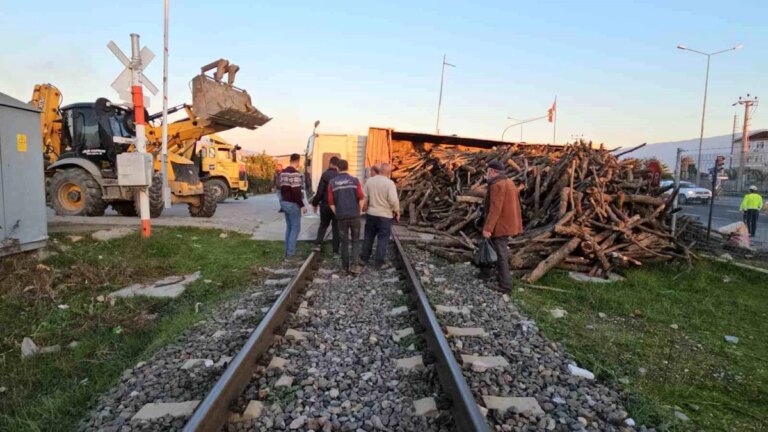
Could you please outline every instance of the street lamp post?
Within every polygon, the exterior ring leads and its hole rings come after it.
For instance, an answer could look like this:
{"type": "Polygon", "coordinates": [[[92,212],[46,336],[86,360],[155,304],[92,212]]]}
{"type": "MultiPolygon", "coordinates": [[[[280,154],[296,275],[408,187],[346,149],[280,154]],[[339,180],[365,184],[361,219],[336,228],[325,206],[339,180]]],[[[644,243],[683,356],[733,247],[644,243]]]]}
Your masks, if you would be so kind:
{"type": "Polygon", "coordinates": [[[702,170],[701,162],[702,154],[703,139],[705,120],[707,98],[709,73],[711,57],[715,55],[735,50],[741,49],[744,46],[740,44],[733,47],[716,52],[708,53],[703,52],[689,48],[683,45],[678,45],[677,48],[706,56],[707,58],[707,66],[706,71],[704,93],[702,113],[700,132],[700,137],[698,151],[698,156],[696,168],[697,174],[696,184],[698,185],[700,178],[700,174],[702,170]]]}
{"type": "Polygon", "coordinates": [[[456,66],[452,64],[446,62],[446,55],[444,55],[442,65],[441,78],[439,98],[438,104],[436,124],[436,135],[439,135],[440,131],[439,127],[441,106],[442,102],[442,98],[444,82],[445,72],[445,66],[450,66],[455,68],[456,66]]]}
{"type": "MultiPolygon", "coordinates": [[[[520,142],[523,142],[523,124],[525,123],[520,123],[520,142]]],[[[520,122],[524,120],[508,116],[507,119],[516,121],[520,122]]],[[[503,137],[502,140],[503,142],[503,137]]]]}
{"type": "Polygon", "coordinates": [[[538,117],[525,120],[510,125],[506,127],[503,131],[501,137],[501,141],[503,142],[504,141],[504,137],[507,131],[512,128],[516,126],[521,126],[521,128],[523,124],[547,118],[549,116],[540,116],[542,117],[538,117]]]}

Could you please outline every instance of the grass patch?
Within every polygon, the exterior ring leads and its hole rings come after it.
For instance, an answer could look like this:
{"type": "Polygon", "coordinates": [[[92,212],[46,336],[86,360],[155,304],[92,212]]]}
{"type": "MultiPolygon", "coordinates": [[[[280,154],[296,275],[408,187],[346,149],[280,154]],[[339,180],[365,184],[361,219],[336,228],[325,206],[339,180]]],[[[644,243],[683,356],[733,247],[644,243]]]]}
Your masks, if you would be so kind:
{"type": "Polygon", "coordinates": [[[562,273],[550,273],[541,281],[541,285],[567,289],[568,293],[530,289],[513,293],[525,311],[536,319],[541,328],[550,339],[561,341],[581,366],[589,368],[601,379],[622,384],[633,395],[627,403],[630,414],[639,423],[672,430],[743,431],[764,431],[768,426],[768,302],[768,284],[764,275],[715,261],[699,261],[692,266],[667,265],[628,271],[626,281],[610,284],[595,284],[575,282],[562,273]],[[565,319],[553,319],[548,310],[559,306],[569,312],[565,319]],[[690,417],[691,422],[681,422],[674,418],[675,407],[690,417]],[[738,336],[740,340],[736,346],[725,342],[724,335],[738,336]]]}
{"type": "Polygon", "coordinates": [[[245,235],[230,233],[224,239],[219,236],[222,231],[187,228],[156,228],[151,239],[143,240],[137,235],[99,243],[86,238],[73,244],[66,235],[54,235],[53,239],[62,252],[50,257],[40,265],[29,255],[0,260],[0,385],[8,390],[0,394],[0,430],[27,431],[45,431],[72,430],[99,395],[117,383],[123,370],[148,357],[201,319],[217,305],[251,285],[256,277],[251,270],[252,265],[279,265],[284,248],[279,242],[252,241],[245,235]],[[182,296],[174,300],[146,298],[119,299],[113,307],[100,297],[131,283],[151,281],[169,275],[191,273],[201,271],[201,278],[190,286],[182,296]],[[62,345],[62,352],[42,355],[22,361],[20,357],[20,345],[23,337],[30,337],[40,346],[62,345]],[[80,344],[74,349],[66,348],[73,340],[80,344]],[[62,304],[68,305],[69,309],[59,309],[62,304]]]}

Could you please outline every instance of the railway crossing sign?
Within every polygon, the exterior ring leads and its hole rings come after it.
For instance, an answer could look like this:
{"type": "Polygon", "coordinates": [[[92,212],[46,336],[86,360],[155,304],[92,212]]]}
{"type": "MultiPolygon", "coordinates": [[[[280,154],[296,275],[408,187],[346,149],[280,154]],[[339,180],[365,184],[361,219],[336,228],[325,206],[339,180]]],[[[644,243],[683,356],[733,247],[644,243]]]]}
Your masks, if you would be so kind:
{"type": "MultiPolygon", "coordinates": [[[[141,75],[141,83],[154,95],[158,94],[158,89],[142,72],[154,58],[155,54],[146,46],[141,49],[139,56],[140,60],[138,65],[132,65],[130,58],[124,54],[114,42],[110,41],[107,46],[110,50],[125,67],[125,68],[118,76],[111,86],[119,95],[122,100],[131,104],[133,103],[131,91],[132,81],[132,68],[137,67],[141,75]]],[[[144,98],[144,106],[149,107],[149,99],[146,95],[144,98]]]]}

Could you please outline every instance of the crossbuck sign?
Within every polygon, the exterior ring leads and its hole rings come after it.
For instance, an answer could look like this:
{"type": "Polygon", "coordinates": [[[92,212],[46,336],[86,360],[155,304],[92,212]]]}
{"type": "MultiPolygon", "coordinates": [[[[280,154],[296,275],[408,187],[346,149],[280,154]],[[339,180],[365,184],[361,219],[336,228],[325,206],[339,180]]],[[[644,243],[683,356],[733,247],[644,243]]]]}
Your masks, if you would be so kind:
{"type": "MultiPolygon", "coordinates": [[[[141,75],[141,83],[154,95],[158,94],[158,89],[142,72],[154,58],[155,54],[147,47],[143,47],[140,52],[139,64],[133,65],[130,58],[124,54],[114,42],[110,41],[107,46],[110,50],[125,67],[116,79],[111,86],[119,95],[122,100],[130,104],[133,104],[131,91],[132,81],[132,70],[134,66],[141,75]]],[[[149,99],[146,95],[144,98],[144,106],[149,107],[149,99]]]]}

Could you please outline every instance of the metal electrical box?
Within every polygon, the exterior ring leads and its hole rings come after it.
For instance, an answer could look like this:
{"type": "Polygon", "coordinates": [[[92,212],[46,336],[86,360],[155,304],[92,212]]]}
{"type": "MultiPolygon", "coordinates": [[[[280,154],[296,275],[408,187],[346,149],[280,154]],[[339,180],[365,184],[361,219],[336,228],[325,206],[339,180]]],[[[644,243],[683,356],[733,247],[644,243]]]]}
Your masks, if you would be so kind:
{"type": "Polygon", "coordinates": [[[48,241],[47,229],[40,112],[29,105],[0,92],[0,256],[44,247],[48,241]]]}
{"type": "Polygon", "coordinates": [[[153,171],[153,158],[152,154],[135,152],[117,154],[117,161],[118,183],[121,186],[151,186],[153,171]]]}

